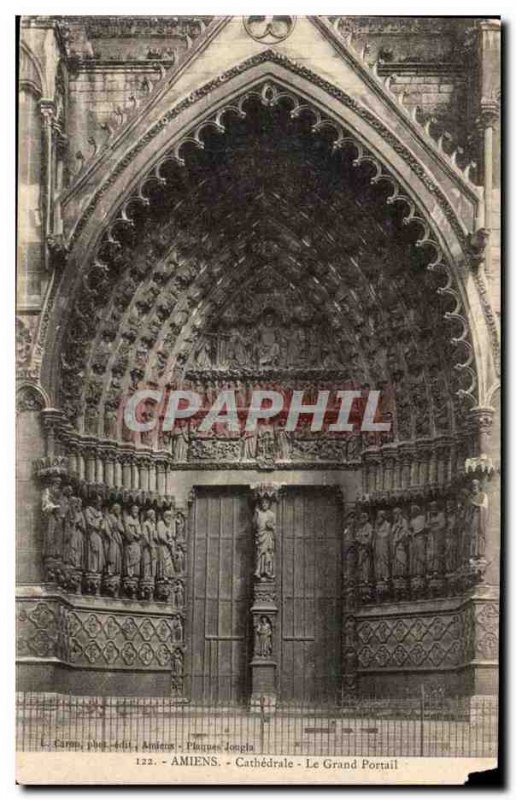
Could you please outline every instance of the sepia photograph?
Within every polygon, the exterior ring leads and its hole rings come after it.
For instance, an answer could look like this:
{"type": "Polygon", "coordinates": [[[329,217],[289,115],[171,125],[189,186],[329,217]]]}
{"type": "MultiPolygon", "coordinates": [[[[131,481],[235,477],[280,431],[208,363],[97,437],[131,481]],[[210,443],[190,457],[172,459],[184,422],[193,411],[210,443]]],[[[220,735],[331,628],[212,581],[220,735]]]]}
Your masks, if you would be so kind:
{"type": "Polygon", "coordinates": [[[16,25],[17,162],[16,397],[16,781],[23,785],[66,784],[463,784],[471,773],[496,769],[499,751],[499,638],[501,485],[501,100],[502,22],[500,16],[282,15],[146,15],[129,15],[20,15],[16,25]]]}

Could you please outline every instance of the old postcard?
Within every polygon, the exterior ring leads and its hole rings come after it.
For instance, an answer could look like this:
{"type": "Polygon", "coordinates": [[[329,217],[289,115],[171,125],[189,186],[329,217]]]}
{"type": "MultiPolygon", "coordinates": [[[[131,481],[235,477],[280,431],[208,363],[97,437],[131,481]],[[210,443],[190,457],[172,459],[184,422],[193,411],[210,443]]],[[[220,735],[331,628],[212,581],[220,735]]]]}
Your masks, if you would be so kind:
{"type": "Polygon", "coordinates": [[[500,513],[500,21],[499,17],[253,16],[26,16],[19,21],[17,393],[17,779],[21,784],[136,783],[463,783],[471,772],[496,768],[498,753],[498,626],[500,513]]]}

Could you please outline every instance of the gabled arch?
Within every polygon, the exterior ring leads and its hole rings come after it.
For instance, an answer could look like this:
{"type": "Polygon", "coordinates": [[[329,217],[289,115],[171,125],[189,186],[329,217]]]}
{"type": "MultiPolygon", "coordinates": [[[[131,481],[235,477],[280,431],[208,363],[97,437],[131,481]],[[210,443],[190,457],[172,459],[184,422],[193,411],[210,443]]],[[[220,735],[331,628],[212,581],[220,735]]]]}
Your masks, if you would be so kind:
{"type": "MultiPolygon", "coordinates": [[[[113,167],[105,179],[85,202],[69,241],[70,254],[57,294],[69,298],[74,295],[84,278],[84,274],[107,230],[108,241],[113,238],[111,232],[117,224],[129,224],[127,209],[134,201],[146,206],[145,184],[149,181],[160,181],[159,164],[171,157],[181,163],[181,149],[187,143],[202,147],[201,132],[207,127],[222,129],[225,115],[241,113],[246,98],[258,93],[264,102],[273,104],[283,97],[291,98],[293,114],[313,114],[315,133],[335,132],[334,143],[336,149],[352,140],[357,152],[356,164],[371,163],[376,170],[372,182],[388,181],[394,187],[389,202],[404,202],[407,207],[406,224],[418,222],[422,230],[420,244],[433,250],[428,268],[446,271],[446,280],[440,291],[453,296],[456,307],[448,314],[462,326],[462,332],[454,337],[457,345],[463,345],[459,368],[471,373],[472,381],[465,391],[474,403],[480,403],[491,380],[492,362],[489,339],[478,295],[467,270],[468,226],[460,219],[446,194],[424,165],[420,163],[408,147],[369,110],[322,78],[274,53],[266,51],[242,64],[180,101],[142,135],[113,167]],[[472,350],[464,358],[464,348],[472,350]],[[206,97],[210,98],[209,108],[204,101],[206,97]]],[[[67,329],[62,310],[57,311],[50,301],[40,329],[40,345],[46,340],[42,378],[49,386],[55,384],[56,374],[51,365],[58,363],[59,341],[58,328],[67,329]]]]}

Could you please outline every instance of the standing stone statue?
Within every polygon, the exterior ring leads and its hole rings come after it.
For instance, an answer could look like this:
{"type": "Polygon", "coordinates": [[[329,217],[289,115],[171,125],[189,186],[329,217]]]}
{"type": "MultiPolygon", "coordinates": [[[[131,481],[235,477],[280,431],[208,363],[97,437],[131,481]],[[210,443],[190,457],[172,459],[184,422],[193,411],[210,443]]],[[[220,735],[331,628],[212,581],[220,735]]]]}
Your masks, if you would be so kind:
{"type": "Polygon", "coordinates": [[[255,622],[255,649],[254,656],[260,658],[270,658],[272,654],[272,626],[268,616],[263,615],[255,622]]]}
{"type": "Polygon", "coordinates": [[[386,517],[385,511],[379,510],[377,514],[374,535],[373,549],[374,555],[374,570],[376,581],[387,582],[390,577],[390,538],[391,526],[386,517]]]}
{"type": "Polygon", "coordinates": [[[157,523],[157,541],[158,547],[157,570],[156,575],[159,580],[169,581],[173,578],[175,573],[172,555],[172,548],[174,535],[175,531],[173,526],[172,511],[168,509],[164,511],[163,516],[157,523]]]}
{"type": "Polygon", "coordinates": [[[104,519],[103,531],[105,540],[106,581],[105,582],[108,593],[114,595],[118,594],[119,584],[123,566],[124,528],[120,504],[114,503],[104,519]]]}
{"type": "Polygon", "coordinates": [[[416,588],[420,588],[420,584],[423,577],[426,573],[426,540],[427,532],[425,515],[418,504],[412,504],[410,511],[410,530],[411,534],[410,547],[410,568],[411,578],[416,580],[416,588]]]}
{"type": "Polygon", "coordinates": [[[452,499],[446,500],[446,522],[444,552],[446,573],[451,576],[457,569],[459,565],[459,523],[458,504],[452,499]]]}
{"type": "Polygon", "coordinates": [[[45,526],[43,540],[43,555],[44,559],[55,559],[60,557],[59,533],[60,521],[58,514],[61,503],[61,478],[55,476],[46,488],[42,491],[42,511],[45,518],[45,526]]]}
{"type": "Polygon", "coordinates": [[[256,549],[256,564],[255,577],[261,580],[271,580],[275,578],[275,546],[276,516],[271,507],[271,502],[268,496],[262,496],[258,500],[253,522],[254,522],[256,549]]]}
{"type": "Polygon", "coordinates": [[[437,502],[434,501],[429,504],[427,525],[428,529],[427,542],[426,567],[428,574],[441,575],[442,571],[444,537],[445,533],[446,522],[444,514],[437,502]]]}
{"type": "Polygon", "coordinates": [[[71,499],[74,491],[70,485],[65,485],[62,489],[59,502],[59,507],[56,512],[57,520],[56,552],[58,553],[57,557],[63,559],[64,555],[66,531],[70,516],[71,510],[71,499]]]}
{"type": "Polygon", "coordinates": [[[406,578],[409,570],[409,541],[410,533],[408,523],[402,512],[401,508],[398,507],[393,510],[393,519],[391,532],[392,540],[392,572],[393,578],[406,578]]]}
{"type": "Polygon", "coordinates": [[[84,563],[84,548],[86,528],[86,522],[84,513],[82,507],[82,500],[78,497],[72,495],[70,511],[66,527],[64,558],[66,564],[72,568],[78,570],[82,570],[84,563]]]}
{"type": "Polygon", "coordinates": [[[156,573],[157,553],[157,531],[155,513],[154,509],[148,509],[145,520],[142,526],[141,553],[141,567],[140,572],[142,596],[149,600],[154,590],[154,582],[156,573]]]}
{"type": "Polygon", "coordinates": [[[373,527],[366,512],[361,512],[359,525],[356,531],[357,557],[357,569],[360,582],[364,584],[370,584],[372,573],[372,549],[373,527]]]}
{"type": "Polygon", "coordinates": [[[469,546],[467,551],[470,559],[474,561],[483,559],[485,555],[488,515],[488,498],[487,493],[483,491],[479,480],[475,479],[471,482],[471,490],[467,500],[465,512],[465,517],[466,529],[469,540],[469,546]]]}
{"type": "Polygon", "coordinates": [[[134,596],[137,589],[140,573],[141,551],[141,541],[142,533],[139,515],[139,507],[134,503],[124,521],[124,537],[125,543],[123,564],[124,584],[124,588],[126,592],[130,597],[134,596]]]}
{"type": "Polygon", "coordinates": [[[100,584],[100,576],[104,568],[105,561],[103,535],[102,535],[104,516],[101,507],[101,496],[95,495],[85,510],[86,530],[87,528],[86,539],[85,557],[86,579],[86,588],[89,593],[97,594],[100,584]]]}

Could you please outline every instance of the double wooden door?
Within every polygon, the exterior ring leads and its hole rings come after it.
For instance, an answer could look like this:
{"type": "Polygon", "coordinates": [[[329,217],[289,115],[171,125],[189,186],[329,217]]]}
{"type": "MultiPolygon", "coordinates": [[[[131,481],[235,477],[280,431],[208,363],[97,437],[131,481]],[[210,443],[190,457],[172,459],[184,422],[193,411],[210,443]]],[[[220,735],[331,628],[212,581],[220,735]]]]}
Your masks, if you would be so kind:
{"type": "MultiPolygon", "coordinates": [[[[318,487],[284,488],[277,503],[277,588],[278,610],[274,657],[278,665],[278,694],[281,701],[303,704],[331,700],[337,697],[341,664],[341,531],[339,504],[335,493],[318,487]]],[[[192,700],[246,704],[250,695],[250,663],[252,656],[252,635],[250,613],[253,591],[254,551],[251,496],[247,487],[207,487],[197,490],[192,515],[192,541],[190,557],[190,592],[189,681],[192,700]]]]}

